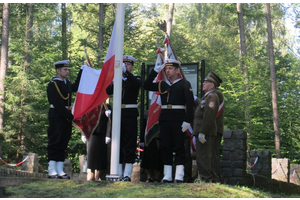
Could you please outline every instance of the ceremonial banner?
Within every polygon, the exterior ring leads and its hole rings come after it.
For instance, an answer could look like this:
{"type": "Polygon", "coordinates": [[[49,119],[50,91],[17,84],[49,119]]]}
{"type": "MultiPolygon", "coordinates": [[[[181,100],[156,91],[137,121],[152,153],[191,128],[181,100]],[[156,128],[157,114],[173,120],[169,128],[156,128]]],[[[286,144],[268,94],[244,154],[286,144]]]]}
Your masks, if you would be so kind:
{"type": "MultiPolygon", "coordinates": [[[[106,92],[106,89],[112,81],[114,76],[115,50],[114,39],[115,41],[115,24],[114,26],[109,46],[103,66],[101,70],[97,70],[85,65],[81,67],[84,69],[81,76],[80,83],[78,89],[77,94],[72,111],[75,119],[73,125],[79,127],[88,139],[96,127],[99,118],[99,114],[101,109],[101,104],[109,97],[106,92]]],[[[88,59],[86,63],[90,63],[88,59]]]]}
{"type": "MultiPolygon", "coordinates": [[[[152,93],[151,102],[149,109],[149,111],[147,123],[145,133],[145,144],[148,145],[154,137],[158,135],[160,131],[160,129],[158,121],[161,111],[161,101],[159,91],[152,93]]],[[[157,53],[157,57],[156,64],[154,65],[158,66],[163,64],[163,57],[162,53],[163,49],[159,47],[156,53],[157,53]]],[[[158,82],[164,79],[165,79],[166,76],[165,75],[164,68],[157,76],[154,82],[158,82]]]]}

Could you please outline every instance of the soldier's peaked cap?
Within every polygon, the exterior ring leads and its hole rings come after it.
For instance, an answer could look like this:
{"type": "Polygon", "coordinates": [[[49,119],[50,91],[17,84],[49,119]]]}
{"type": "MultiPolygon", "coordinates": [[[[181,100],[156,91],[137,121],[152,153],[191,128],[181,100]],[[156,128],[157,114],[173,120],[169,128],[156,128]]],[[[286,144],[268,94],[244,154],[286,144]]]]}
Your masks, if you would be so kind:
{"type": "Polygon", "coordinates": [[[221,82],[222,84],[222,79],[214,73],[213,72],[209,72],[207,76],[204,80],[204,81],[208,81],[214,83],[216,87],[219,87],[220,85],[221,82]]]}
{"type": "Polygon", "coordinates": [[[136,61],[136,59],[132,56],[128,55],[124,55],[123,58],[123,62],[130,62],[133,66],[136,61]]]}
{"type": "Polygon", "coordinates": [[[69,67],[69,65],[70,61],[68,60],[62,60],[60,61],[59,61],[55,63],[54,64],[54,65],[56,69],[64,67],[69,67]]]}
{"type": "Polygon", "coordinates": [[[165,62],[165,66],[170,66],[179,67],[181,64],[182,63],[177,60],[173,59],[167,59],[163,62],[165,62]]]}

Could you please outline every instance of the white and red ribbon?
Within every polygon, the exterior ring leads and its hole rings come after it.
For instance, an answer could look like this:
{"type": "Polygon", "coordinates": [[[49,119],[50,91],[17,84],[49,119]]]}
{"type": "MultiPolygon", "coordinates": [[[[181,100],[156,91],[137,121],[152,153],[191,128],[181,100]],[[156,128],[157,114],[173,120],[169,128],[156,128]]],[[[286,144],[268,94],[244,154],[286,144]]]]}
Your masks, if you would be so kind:
{"type": "Polygon", "coordinates": [[[248,167],[253,168],[256,164],[258,160],[258,158],[257,156],[253,164],[251,165],[248,164],[248,167]]]}
{"type": "Polygon", "coordinates": [[[0,159],[4,164],[15,167],[16,166],[18,166],[25,162],[27,160],[28,156],[24,159],[24,160],[16,164],[10,164],[6,162],[0,157],[0,159]]]}
{"type": "Polygon", "coordinates": [[[276,173],[280,164],[279,161],[276,168],[272,173],[272,174],[276,173]]]}

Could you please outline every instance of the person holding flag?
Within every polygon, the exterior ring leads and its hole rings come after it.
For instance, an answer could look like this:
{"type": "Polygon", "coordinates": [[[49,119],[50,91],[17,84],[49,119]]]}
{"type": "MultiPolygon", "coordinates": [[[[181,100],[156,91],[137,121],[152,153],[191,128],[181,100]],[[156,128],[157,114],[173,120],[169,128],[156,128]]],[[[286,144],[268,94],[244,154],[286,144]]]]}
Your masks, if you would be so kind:
{"type": "MultiPolygon", "coordinates": [[[[123,58],[122,95],[121,115],[120,142],[119,174],[121,181],[131,181],[131,177],[133,166],[136,157],[137,137],[137,127],[138,123],[137,118],[139,115],[137,107],[137,102],[140,86],[141,88],[141,77],[133,74],[132,73],[136,59],[132,56],[128,55],[124,55],[123,58]],[[125,164],[124,171],[124,177],[123,174],[123,163],[125,164]]],[[[113,89],[114,85],[113,82],[106,88],[106,92],[109,96],[113,94],[113,89]]]]}
{"type": "Polygon", "coordinates": [[[173,182],[172,171],[173,163],[176,165],[175,176],[175,183],[182,183],[184,177],[185,151],[185,147],[184,143],[185,139],[185,131],[189,128],[193,118],[193,108],[194,100],[193,93],[190,82],[182,78],[180,75],[181,62],[174,59],[166,59],[162,65],[158,64],[154,68],[150,73],[144,84],[144,89],[151,91],[159,91],[161,102],[161,112],[159,118],[160,131],[162,156],[164,167],[164,175],[162,182],[170,183],[173,182]],[[157,76],[164,69],[167,79],[157,82],[153,82],[157,76]],[[173,161],[173,152],[175,152],[175,160],[173,161]]]}
{"type": "Polygon", "coordinates": [[[74,83],[72,83],[67,79],[69,72],[69,60],[64,60],[54,63],[56,71],[56,77],[52,78],[47,87],[47,94],[48,100],[50,107],[48,115],[49,125],[47,135],[48,133],[48,144],[47,148],[48,158],[48,178],[71,179],[63,170],[63,165],[65,158],[66,151],[69,141],[71,137],[72,129],[72,124],[74,117],[71,112],[71,108],[72,92],[76,92],[78,88],[82,72],[82,69],[78,72],[77,77],[74,83]]]}

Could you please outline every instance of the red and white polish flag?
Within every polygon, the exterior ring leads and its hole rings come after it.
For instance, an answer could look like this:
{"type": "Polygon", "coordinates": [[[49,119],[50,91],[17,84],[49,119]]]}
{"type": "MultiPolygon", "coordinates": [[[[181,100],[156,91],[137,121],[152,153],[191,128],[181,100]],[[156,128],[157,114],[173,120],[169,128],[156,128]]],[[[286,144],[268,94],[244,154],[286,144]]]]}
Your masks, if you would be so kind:
{"type": "Polygon", "coordinates": [[[90,67],[86,65],[82,66],[83,71],[81,77],[80,82],[74,104],[72,111],[74,118],[74,123],[83,131],[85,135],[89,138],[90,133],[94,127],[92,128],[88,128],[88,130],[84,130],[84,124],[90,124],[83,121],[87,118],[83,116],[95,109],[109,97],[106,92],[106,89],[113,79],[114,75],[115,51],[115,47],[114,43],[115,39],[115,24],[114,26],[109,46],[104,63],[102,67],[102,70],[98,70],[90,67]]]}

